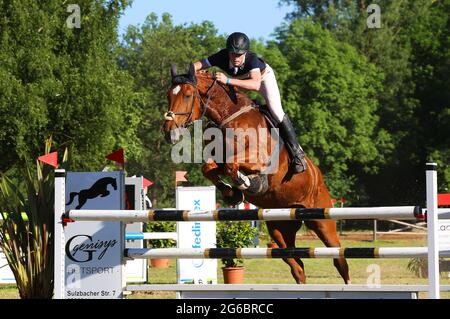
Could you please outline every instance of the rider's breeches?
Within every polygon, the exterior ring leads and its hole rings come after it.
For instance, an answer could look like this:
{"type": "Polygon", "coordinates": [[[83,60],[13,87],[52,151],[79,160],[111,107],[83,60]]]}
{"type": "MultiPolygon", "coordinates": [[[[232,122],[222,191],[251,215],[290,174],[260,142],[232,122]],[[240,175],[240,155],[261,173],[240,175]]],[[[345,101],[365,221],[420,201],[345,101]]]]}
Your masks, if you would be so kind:
{"type": "Polygon", "coordinates": [[[276,125],[277,125],[282,121],[285,114],[283,110],[281,102],[281,98],[277,82],[273,69],[266,63],[266,68],[264,74],[262,75],[262,79],[260,88],[259,93],[263,96],[270,111],[273,116],[277,122],[276,125]]]}

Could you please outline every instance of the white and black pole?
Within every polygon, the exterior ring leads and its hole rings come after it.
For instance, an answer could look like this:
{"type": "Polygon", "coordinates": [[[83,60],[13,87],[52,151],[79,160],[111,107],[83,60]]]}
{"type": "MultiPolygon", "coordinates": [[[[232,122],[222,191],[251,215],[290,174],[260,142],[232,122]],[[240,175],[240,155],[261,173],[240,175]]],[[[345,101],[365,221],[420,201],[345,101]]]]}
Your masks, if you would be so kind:
{"type": "Polygon", "coordinates": [[[428,246],[428,276],[429,284],[428,299],[440,299],[439,266],[439,245],[438,222],[437,184],[437,163],[426,163],[426,187],[427,209],[427,234],[428,246]]]}

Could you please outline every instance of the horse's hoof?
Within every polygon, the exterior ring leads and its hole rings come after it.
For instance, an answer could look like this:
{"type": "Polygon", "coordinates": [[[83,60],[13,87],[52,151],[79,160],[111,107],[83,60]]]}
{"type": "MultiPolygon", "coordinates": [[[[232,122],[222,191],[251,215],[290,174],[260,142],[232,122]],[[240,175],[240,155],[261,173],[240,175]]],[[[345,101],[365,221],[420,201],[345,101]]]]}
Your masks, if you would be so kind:
{"type": "Polygon", "coordinates": [[[238,205],[244,201],[244,196],[242,192],[242,191],[235,187],[232,187],[232,195],[228,196],[223,195],[223,199],[226,204],[232,206],[238,205]]]}

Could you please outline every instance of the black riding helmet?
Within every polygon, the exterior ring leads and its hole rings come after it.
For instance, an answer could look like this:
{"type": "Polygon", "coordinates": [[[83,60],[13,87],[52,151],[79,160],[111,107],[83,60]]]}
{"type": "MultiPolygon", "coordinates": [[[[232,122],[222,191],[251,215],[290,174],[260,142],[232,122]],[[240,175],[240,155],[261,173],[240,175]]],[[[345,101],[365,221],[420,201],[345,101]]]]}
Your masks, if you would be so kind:
{"type": "Polygon", "coordinates": [[[238,32],[234,32],[227,38],[226,47],[228,51],[237,54],[242,54],[246,53],[249,49],[250,45],[250,41],[248,37],[244,33],[238,32]]]}

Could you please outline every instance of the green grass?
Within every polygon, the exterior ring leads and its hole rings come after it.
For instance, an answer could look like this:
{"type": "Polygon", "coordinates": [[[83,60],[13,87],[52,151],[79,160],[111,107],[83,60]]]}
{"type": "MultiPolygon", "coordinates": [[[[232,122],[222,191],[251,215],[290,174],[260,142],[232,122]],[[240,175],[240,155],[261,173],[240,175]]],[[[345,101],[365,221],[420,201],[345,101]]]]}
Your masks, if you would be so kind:
{"type": "MultiPolygon", "coordinates": [[[[346,259],[349,265],[352,284],[366,284],[368,274],[367,267],[372,264],[379,265],[381,270],[381,284],[402,284],[406,285],[427,284],[427,279],[417,277],[407,269],[408,259],[346,259]]],[[[249,259],[244,261],[245,271],[245,284],[295,284],[290,272],[290,268],[281,259],[249,259]]],[[[330,259],[303,259],[308,284],[343,284],[342,280],[330,259]]],[[[387,247],[426,246],[426,240],[379,240],[375,242],[365,241],[342,240],[342,247],[387,247]]],[[[170,260],[168,268],[149,268],[149,284],[176,284],[176,260],[170,260]]],[[[175,292],[139,292],[131,295],[126,298],[175,298],[175,292]]],[[[16,287],[9,285],[0,285],[0,299],[19,298],[16,287]]],[[[320,247],[324,245],[319,240],[303,240],[297,242],[297,247],[320,247]]],[[[222,266],[218,260],[218,283],[223,283],[222,266]]],[[[441,275],[441,284],[450,284],[450,279],[441,275]]],[[[450,299],[450,293],[442,293],[442,298],[450,299]]],[[[259,247],[265,247],[266,242],[262,241],[259,247]]],[[[424,299],[426,294],[421,295],[424,299]]]]}
{"type": "MultiPolygon", "coordinates": [[[[420,279],[406,269],[409,259],[347,259],[350,268],[350,272],[352,283],[356,284],[361,283],[366,283],[367,274],[366,270],[368,265],[375,264],[380,265],[381,271],[382,284],[425,283],[427,279],[420,279]]],[[[257,284],[268,283],[295,283],[290,273],[289,267],[281,259],[246,259],[244,265],[246,270],[245,277],[245,283],[253,283],[257,284]]],[[[307,283],[322,283],[339,284],[343,282],[337,271],[334,267],[331,259],[303,259],[304,264],[307,277],[307,283]]],[[[365,247],[380,246],[387,247],[424,246],[423,240],[388,240],[380,240],[375,242],[349,241],[342,240],[342,246],[347,247],[365,247]]],[[[176,261],[170,259],[169,268],[150,268],[149,274],[150,282],[155,284],[168,283],[176,283],[176,261]]],[[[296,242],[298,247],[319,247],[324,245],[319,241],[315,240],[304,240],[296,242]]],[[[221,271],[222,266],[219,260],[218,265],[218,282],[223,283],[221,271]]],[[[260,247],[265,247],[265,243],[261,243],[260,247]]]]}
{"type": "Polygon", "coordinates": [[[5,284],[1,284],[0,287],[0,299],[19,299],[19,294],[17,289],[15,285],[5,284]]]}

